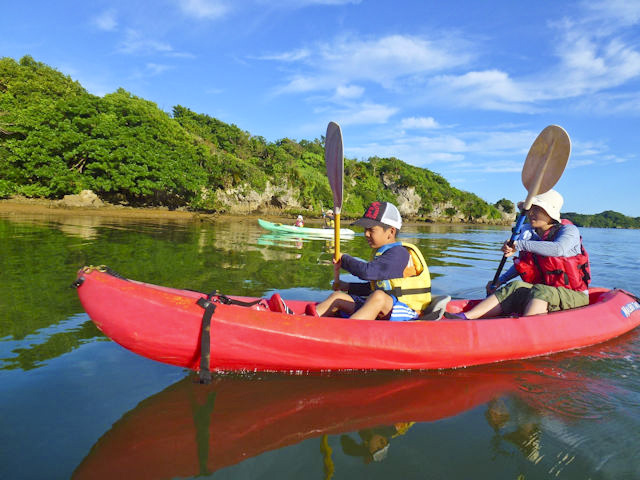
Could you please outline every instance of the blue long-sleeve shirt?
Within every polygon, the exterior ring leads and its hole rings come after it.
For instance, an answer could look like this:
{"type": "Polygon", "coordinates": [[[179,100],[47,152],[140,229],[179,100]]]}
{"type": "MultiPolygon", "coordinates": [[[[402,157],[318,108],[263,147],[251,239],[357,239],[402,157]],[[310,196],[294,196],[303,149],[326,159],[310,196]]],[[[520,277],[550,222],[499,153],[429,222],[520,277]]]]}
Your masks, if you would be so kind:
{"type": "Polygon", "coordinates": [[[360,282],[349,283],[349,288],[348,292],[352,294],[365,296],[371,293],[370,281],[386,280],[394,278],[399,278],[403,277],[405,269],[409,261],[410,255],[407,249],[402,246],[400,241],[380,247],[377,252],[381,254],[376,256],[371,261],[366,262],[346,254],[342,255],[341,265],[343,269],[363,280],[367,281],[367,283],[358,283],[360,282]]]}

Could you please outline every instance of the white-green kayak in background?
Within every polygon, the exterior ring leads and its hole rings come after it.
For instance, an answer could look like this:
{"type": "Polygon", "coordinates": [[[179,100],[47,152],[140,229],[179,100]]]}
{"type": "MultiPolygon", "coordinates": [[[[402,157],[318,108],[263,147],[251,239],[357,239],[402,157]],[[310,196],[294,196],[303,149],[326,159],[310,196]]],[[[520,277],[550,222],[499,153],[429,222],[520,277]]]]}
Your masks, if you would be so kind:
{"type": "MultiPolygon", "coordinates": [[[[279,233],[310,236],[333,237],[335,231],[331,228],[321,228],[299,227],[278,223],[272,223],[258,218],[258,222],[261,227],[267,230],[279,233]]],[[[350,237],[354,236],[354,231],[349,229],[341,228],[340,233],[341,237],[350,237]]]]}

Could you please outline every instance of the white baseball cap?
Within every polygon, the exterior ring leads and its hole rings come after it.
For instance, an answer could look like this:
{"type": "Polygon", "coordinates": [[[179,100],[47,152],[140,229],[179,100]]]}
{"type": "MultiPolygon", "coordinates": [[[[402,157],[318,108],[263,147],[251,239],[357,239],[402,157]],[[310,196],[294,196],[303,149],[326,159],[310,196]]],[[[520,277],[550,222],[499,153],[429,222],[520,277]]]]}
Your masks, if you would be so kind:
{"type": "Polygon", "coordinates": [[[379,202],[375,201],[369,205],[362,218],[361,218],[352,224],[366,228],[370,228],[377,225],[394,227],[398,230],[400,230],[402,225],[402,218],[396,206],[389,202],[379,202]]]}

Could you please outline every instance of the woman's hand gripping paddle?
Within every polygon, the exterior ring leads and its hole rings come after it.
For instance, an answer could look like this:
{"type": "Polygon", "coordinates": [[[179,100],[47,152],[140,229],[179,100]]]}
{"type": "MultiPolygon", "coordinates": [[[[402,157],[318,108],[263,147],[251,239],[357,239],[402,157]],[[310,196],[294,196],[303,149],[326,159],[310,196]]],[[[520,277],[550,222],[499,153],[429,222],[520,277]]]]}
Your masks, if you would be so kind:
{"type": "MultiPolygon", "coordinates": [[[[340,219],[343,200],[343,187],[344,167],[343,144],[341,129],[339,125],[334,122],[330,122],[327,127],[325,139],[325,161],[329,183],[333,193],[334,209],[334,236],[335,248],[334,259],[337,261],[340,257],[340,219]]],[[[334,278],[334,285],[338,285],[339,279],[339,271],[336,267],[334,278]]]]}
{"type": "MultiPolygon", "coordinates": [[[[527,156],[522,172],[522,183],[529,193],[521,209],[519,216],[513,229],[509,244],[513,245],[523,226],[526,214],[531,207],[533,199],[536,195],[549,191],[557,182],[561,176],[569,159],[571,144],[568,134],[563,128],[555,125],[549,125],[538,136],[532,145],[527,156]]],[[[498,285],[500,274],[505,264],[507,256],[503,255],[501,262],[490,286],[492,292],[498,285]]]]}

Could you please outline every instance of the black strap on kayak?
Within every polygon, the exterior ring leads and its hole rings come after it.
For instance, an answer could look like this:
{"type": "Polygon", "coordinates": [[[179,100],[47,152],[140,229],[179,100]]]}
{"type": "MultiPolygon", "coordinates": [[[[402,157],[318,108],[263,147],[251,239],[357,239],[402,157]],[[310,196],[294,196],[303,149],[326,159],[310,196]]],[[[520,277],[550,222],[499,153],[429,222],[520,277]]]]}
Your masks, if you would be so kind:
{"type": "Polygon", "coordinates": [[[257,304],[264,299],[259,299],[255,301],[246,302],[230,298],[225,295],[220,295],[216,289],[204,298],[199,298],[196,303],[205,310],[202,320],[201,327],[201,358],[199,376],[199,383],[204,384],[210,384],[212,377],[210,368],[211,354],[210,348],[211,346],[211,319],[216,308],[216,303],[228,305],[235,305],[249,307],[257,304]]]}
{"type": "Polygon", "coordinates": [[[199,382],[202,384],[209,384],[212,378],[210,369],[211,351],[210,353],[211,329],[211,319],[214,312],[215,312],[216,306],[209,298],[200,298],[196,303],[204,309],[205,311],[203,315],[201,326],[201,357],[199,377],[199,382]]]}
{"type": "Polygon", "coordinates": [[[387,293],[399,297],[405,295],[414,295],[418,294],[431,293],[431,287],[424,288],[404,289],[400,287],[396,287],[389,290],[383,290],[387,293]]]}

